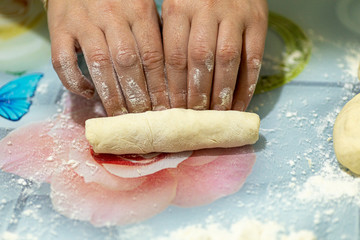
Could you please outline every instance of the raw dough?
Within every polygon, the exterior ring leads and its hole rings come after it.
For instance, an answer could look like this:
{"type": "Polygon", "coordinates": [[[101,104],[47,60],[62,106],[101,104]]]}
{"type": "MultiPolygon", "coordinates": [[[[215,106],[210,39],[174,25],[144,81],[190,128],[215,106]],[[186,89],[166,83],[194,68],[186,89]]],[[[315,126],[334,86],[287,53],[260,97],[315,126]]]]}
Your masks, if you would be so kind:
{"type": "Polygon", "coordinates": [[[254,144],[258,139],[260,120],[258,114],[235,111],[218,111],[212,110],[202,111],[198,111],[186,109],[171,109],[162,111],[151,111],[143,113],[128,114],[114,117],[98,118],[86,120],[86,137],[96,153],[127,154],[144,154],[152,152],[179,152],[183,151],[217,147],[224,148],[235,147],[250,144],[254,144]]]}
{"type": "Polygon", "coordinates": [[[358,94],[350,101],[346,104],[337,117],[335,123],[333,133],[334,148],[335,150],[336,156],[339,162],[353,172],[360,175],[360,94],[358,94]]]}

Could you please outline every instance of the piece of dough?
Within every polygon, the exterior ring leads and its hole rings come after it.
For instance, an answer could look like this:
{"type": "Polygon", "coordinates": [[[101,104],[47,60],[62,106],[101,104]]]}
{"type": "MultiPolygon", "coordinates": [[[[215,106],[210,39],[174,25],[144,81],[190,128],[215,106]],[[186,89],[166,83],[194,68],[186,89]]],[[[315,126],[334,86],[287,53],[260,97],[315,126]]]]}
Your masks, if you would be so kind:
{"type": "Polygon", "coordinates": [[[338,161],[343,165],[356,174],[360,174],[360,93],[351,100],[346,104],[337,117],[335,123],[333,131],[333,136],[334,148],[338,161]]]}
{"type": "Polygon", "coordinates": [[[96,153],[127,154],[144,154],[154,152],[177,152],[208,148],[225,148],[241,146],[249,144],[254,144],[258,139],[260,120],[258,114],[235,111],[217,111],[213,110],[199,111],[184,109],[171,109],[162,111],[149,111],[144,113],[126,114],[120,116],[90,119],[86,121],[86,137],[96,153]]]}

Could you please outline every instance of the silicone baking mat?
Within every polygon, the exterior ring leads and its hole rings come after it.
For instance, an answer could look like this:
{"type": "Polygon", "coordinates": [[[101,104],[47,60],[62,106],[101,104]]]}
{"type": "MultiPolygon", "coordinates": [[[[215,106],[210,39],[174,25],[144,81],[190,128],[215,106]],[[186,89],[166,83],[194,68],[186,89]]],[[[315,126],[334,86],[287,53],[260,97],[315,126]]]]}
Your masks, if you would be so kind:
{"type": "MultiPolygon", "coordinates": [[[[337,163],[332,146],[332,129],[336,116],[346,102],[359,92],[358,69],[360,61],[360,2],[356,0],[302,0],[269,0],[270,18],[262,71],[257,90],[248,110],[259,114],[261,118],[260,140],[255,144],[256,162],[250,175],[241,189],[230,195],[222,197],[209,204],[187,208],[170,205],[160,213],[141,222],[120,226],[96,227],[86,221],[73,220],[60,214],[54,210],[50,197],[50,185],[46,183],[39,184],[4,171],[0,171],[0,236],[5,239],[188,239],[204,234],[236,236],[236,231],[244,225],[247,231],[252,228],[270,235],[266,238],[286,236],[314,236],[318,239],[360,239],[359,226],[360,188],[358,178],[350,174],[337,163]]],[[[26,124],[51,118],[61,110],[59,103],[65,91],[52,68],[50,60],[50,47],[45,16],[40,1],[18,1],[7,1],[4,15],[0,15],[0,94],[7,84],[17,86],[16,80],[22,77],[32,75],[36,84],[30,82],[27,99],[32,95],[29,110],[24,110],[19,121],[10,121],[3,111],[0,120],[0,138],[4,137],[17,128],[26,124]],[[24,11],[13,11],[20,8],[24,11]]],[[[162,4],[158,1],[159,11],[162,4]]]]}

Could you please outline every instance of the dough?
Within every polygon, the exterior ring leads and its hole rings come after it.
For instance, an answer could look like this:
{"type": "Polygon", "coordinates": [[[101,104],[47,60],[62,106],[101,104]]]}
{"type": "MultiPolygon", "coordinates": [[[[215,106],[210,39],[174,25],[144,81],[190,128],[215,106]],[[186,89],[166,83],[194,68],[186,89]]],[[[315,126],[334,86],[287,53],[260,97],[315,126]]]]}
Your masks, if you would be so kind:
{"type": "Polygon", "coordinates": [[[358,94],[350,101],[346,104],[337,117],[335,123],[333,133],[334,151],[335,149],[336,156],[339,162],[353,172],[360,175],[360,94],[358,94]]]}
{"type": "Polygon", "coordinates": [[[199,111],[184,109],[171,109],[162,111],[150,111],[143,113],[128,114],[114,117],[87,119],[85,128],[86,132],[86,137],[96,153],[127,154],[144,154],[154,152],[177,152],[208,148],[225,148],[241,146],[249,144],[254,144],[258,139],[260,120],[258,114],[235,111],[217,111],[213,110],[199,111]]]}

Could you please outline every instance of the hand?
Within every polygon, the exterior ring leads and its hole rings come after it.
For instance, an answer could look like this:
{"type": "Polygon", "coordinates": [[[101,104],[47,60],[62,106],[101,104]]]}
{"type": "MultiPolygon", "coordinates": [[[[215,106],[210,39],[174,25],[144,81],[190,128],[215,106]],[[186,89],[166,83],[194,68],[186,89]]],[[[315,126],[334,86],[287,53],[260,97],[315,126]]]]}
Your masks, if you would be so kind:
{"type": "Polygon", "coordinates": [[[109,116],[121,114],[128,112],[143,112],[151,109],[155,110],[170,108],[166,87],[164,72],[164,61],[159,23],[159,19],[154,2],[149,0],[105,0],[99,1],[77,0],[48,0],[48,15],[49,27],[52,45],[52,61],[55,69],[65,87],[71,91],[90,99],[96,89],[109,116]],[[93,83],[84,77],[77,64],[76,52],[79,48],[83,52],[93,83]]]}
{"type": "Polygon", "coordinates": [[[267,28],[267,4],[265,0],[165,0],[162,7],[163,27],[163,39],[166,71],[168,83],[171,107],[176,107],[198,109],[209,109],[224,110],[233,109],[242,111],[246,109],[251,99],[255,89],[261,66],[267,28]]]}

